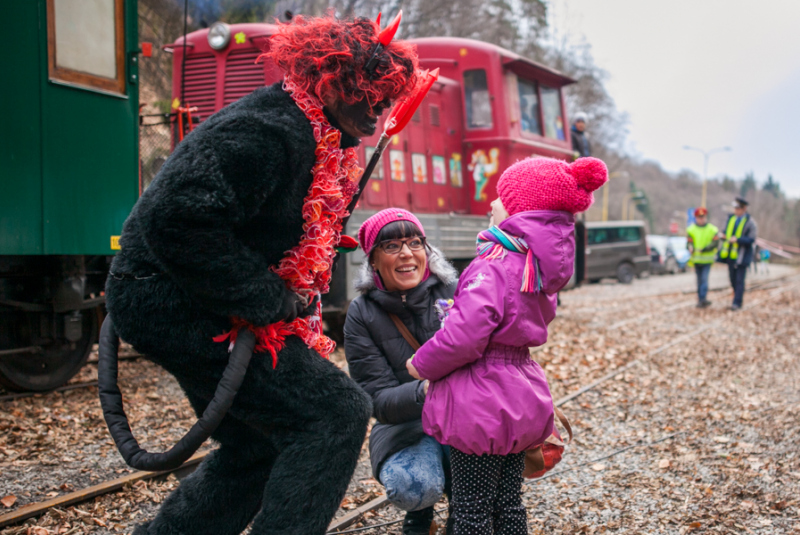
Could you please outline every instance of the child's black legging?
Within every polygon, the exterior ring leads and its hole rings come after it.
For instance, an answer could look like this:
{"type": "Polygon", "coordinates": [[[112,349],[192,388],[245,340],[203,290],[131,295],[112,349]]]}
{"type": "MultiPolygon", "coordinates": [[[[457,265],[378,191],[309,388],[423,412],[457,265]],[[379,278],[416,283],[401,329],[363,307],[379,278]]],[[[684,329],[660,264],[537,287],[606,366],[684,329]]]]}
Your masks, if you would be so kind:
{"type": "Polygon", "coordinates": [[[521,492],[522,476],[524,465],[525,452],[509,455],[481,455],[467,454],[451,447],[452,493],[454,525],[454,535],[527,535],[527,520],[526,511],[522,503],[521,492]]]}

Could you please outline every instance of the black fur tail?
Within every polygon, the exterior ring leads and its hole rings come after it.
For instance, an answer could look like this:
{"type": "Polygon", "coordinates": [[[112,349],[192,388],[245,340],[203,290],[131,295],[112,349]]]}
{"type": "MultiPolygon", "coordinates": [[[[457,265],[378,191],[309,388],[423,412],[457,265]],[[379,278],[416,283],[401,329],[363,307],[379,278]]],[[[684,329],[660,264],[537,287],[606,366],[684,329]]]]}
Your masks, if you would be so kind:
{"type": "Polygon", "coordinates": [[[128,465],[139,470],[152,471],[171,470],[176,468],[188,459],[217,428],[230,407],[245,376],[255,345],[255,336],[250,330],[244,329],[239,332],[228,363],[211,402],[205,410],[202,416],[192,427],[183,438],[168,451],[161,453],[150,453],[140,447],[131,430],[123,406],[122,396],[117,384],[119,340],[109,314],[102,325],[99,342],[98,359],[98,373],[99,395],[106,423],[118,449],[128,465]]]}

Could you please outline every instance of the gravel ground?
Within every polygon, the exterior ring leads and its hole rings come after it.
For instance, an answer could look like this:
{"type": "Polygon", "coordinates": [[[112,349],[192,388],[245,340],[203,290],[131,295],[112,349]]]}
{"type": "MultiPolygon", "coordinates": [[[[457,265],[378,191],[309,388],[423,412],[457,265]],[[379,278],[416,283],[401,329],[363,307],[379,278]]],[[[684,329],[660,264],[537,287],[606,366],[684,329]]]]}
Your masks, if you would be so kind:
{"type": "MultiPolygon", "coordinates": [[[[563,305],[551,327],[550,343],[533,354],[545,369],[557,399],[639,358],[639,364],[563,406],[577,434],[562,463],[543,480],[526,482],[524,498],[529,511],[531,533],[800,533],[800,461],[796,446],[800,438],[797,344],[800,340],[800,278],[789,268],[772,264],[770,275],[751,276],[749,282],[760,287],[745,294],[745,310],[733,314],[723,308],[731,301],[724,268],[712,270],[713,306],[704,310],[693,309],[693,273],[636,280],[631,286],[608,283],[590,285],[562,294],[563,305]],[[680,338],[710,324],[707,330],[682,342],[680,338]],[[675,345],[656,353],[657,348],[678,341],[675,345]]],[[[112,445],[93,388],[3,402],[0,408],[0,514],[129,473],[112,445]]],[[[139,482],[122,491],[1,530],[2,535],[73,533],[129,533],[135,523],[152,516],[161,501],[178,483],[172,475],[167,480],[139,482]]],[[[149,449],[165,449],[187,430],[195,417],[171,376],[144,360],[122,362],[120,381],[135,432],[149,449]]],[[[381,494],[383,488],[371,478],[366,448],[337,517],[381,494]]],[[[366,515],[354,528],[401,519],[401,513],[391,506],[366,515]]],[[[399,523],[362,531],[367,534],[400,534],[399,523]]],[[[96,377],[96,367],[88,364],[74,382],[84,382],[96,377]]],[[[332,360],[343,366],[340,352],[332,360]]]]}

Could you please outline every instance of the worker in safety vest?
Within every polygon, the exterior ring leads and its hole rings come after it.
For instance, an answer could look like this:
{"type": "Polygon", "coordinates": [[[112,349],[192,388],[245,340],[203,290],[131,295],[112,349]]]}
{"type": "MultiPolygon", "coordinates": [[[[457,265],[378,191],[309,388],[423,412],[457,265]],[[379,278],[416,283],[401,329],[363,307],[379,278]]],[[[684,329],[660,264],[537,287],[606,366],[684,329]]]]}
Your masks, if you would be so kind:
{"type": "Polygon", "coordinates": [[[708,288],[708,282],[711,266],[715,262],[719,240],[719,229],[712,224],[708,223],[708,210],[702,206],[694,210],[695,222],[687,228],[687,247],[691,253],[690,263],[694,266],[697,276],[698,308],[705,308],[712,303],[706,299],[708,288]]]}
{"type": "Polygon", "coordinates": [[[751,216],[747,212],[748,203],[745,199],[737,197],[733,204],[734,213],[729,216],[724,233],[719,236],[724,239],[719,252],[719,260],[728,263],[730,279],[734,292],[734,298],[730,310],[735,311],[741,309],[743,300],[746,272],[753,256],[753,246],[757,237],[757,227],[751,216]]]}

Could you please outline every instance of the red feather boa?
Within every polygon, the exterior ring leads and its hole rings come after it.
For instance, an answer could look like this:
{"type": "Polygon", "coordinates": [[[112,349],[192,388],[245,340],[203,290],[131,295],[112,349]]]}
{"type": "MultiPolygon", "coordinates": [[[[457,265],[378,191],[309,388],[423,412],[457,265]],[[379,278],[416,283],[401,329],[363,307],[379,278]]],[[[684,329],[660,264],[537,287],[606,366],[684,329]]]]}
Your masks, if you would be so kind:
{"type": "MultiPolygon", "coordinates": [[[[316,144],[316,164],[312,170],[313,180],[303,205],[304,233],[298,245],[287,252],[277,267],[272,268],[284,281],[289,289],[310,303],[316,297],[328,292],[336,246],[342,242],[342,219],[348,215],[346,208],[358,189],[358,181],[361,170],[358,166],[355,148],[340,149],[341,133],[330,125],[322,110],[322,102],[301,89],[301,85],[287,77],[284,81],[284,90],[288,92],[311,123],[316,144]]],[[[256,334],[256,352],[268,352],[272,355],[273,367],[277,366],[277,353],[284,347],[286,336],[298,336],[307,346],[326,358],[335,348],[335,343],[322,333],[321,304],[318,300],[314,315],[296,319],[289,323],[282,321],[262,327],[254,326],[239,318],[232,318],[232,330],[213,339],[218,342],[229,340],[232,349],[239,329],[248,328],[256,334]]]]}

